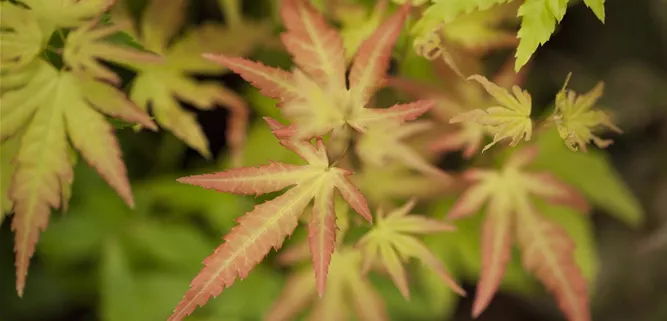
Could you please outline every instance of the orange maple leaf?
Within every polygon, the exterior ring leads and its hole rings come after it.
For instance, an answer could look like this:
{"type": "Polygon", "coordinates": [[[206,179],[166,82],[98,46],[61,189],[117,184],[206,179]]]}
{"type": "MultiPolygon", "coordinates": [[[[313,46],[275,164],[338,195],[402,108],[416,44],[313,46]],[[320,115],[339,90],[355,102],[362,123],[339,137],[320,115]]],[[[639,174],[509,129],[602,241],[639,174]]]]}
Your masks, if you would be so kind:
{"type": "Polygon", "coordinates": [[[574,243],[560,227],[540,216],[536,211],[531,201],[532,196],[539,196],[552,203],[568,205],[585,213],[588,209],[587,203],[575,190],[548,173],[526,171],[525,167],[533,160],[537,153],[537,149],[531,147],[516,152],[506,163],[502,170],[484,170],[476,169],[468,170],[463,178],[474,183],[460,198],[449,213],[449,218],[456,219],[471,215],[480,210],[484,203],[488,203],[482,233],[482,271],[473,308],[473,316],[479,316],[488,305],[499,286],[511,254],[511,234],[515,229],[522,251],[523,262],[526,268],[531,271],[554,293],[562,309],[571,321],[589,321],[587,284],[573,259],[574,243]]]}
{"type": "MultiPolygon", "coordinates": [[[[302,166],[274,162],[258,167],[244,167],[211,174],[198,175],[181,178],[179,182],[195,185],[222,192],[259,195],[283,190],[288,187],[293,186],[283,194],[270,201],[260,204],[237,220],[238,224],[225,237],[225,242],[217,248],[213,254],[204,260],[204,267],[191,283],[191,287],[168,320],[179,320],[193,312],[196,307],[204,305],[211,296],[217,296],[223,289],[232,285],[237,278],[245,278],[256,265],[267,255],[271,248],[278,250],[282,245],[285,238],[291,234],[297,226],[299,218],[309,204],[314,201],[311,221],[308,226],[310,249],[314,266],[317,289],[321,296],[324,293],[332,254],[335,246],[335,230],[334,189],[337,189],[350,206],[367,220],[372,223],[372,218],[365,199],[361,193],[349,180],[350,171],[331,166],[322,140],[318,139],[315,147],[310,142],[293,140],[291,137],[278,135],[282,144],[287,148],[295,152],[309,164],[302,166]]],[[[269,120],[270,125],[278,131],[286,129],[275,121],[269,120]]]]}

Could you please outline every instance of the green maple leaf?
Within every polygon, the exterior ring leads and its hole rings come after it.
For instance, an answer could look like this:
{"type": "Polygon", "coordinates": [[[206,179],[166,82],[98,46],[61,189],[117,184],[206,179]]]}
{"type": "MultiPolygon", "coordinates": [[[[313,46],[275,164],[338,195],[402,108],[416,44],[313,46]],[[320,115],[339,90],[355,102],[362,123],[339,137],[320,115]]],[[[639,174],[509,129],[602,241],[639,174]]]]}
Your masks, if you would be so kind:
{"type": "MultiPolygon", "coordinates": [[[[41,61],[35,75],[24,87],[4,93],[0,98],[0,138],[20,139],[20,146],[12,160],[16,166],[9,190],[9,199],[13,202],[14,216],[11,226],[15,233],[15,243],[18,293],[22,296],[30,257],[34,252],[40,231],[46,227],[51,209],[65,206],[69,196],[69,190],[73,177],[69,141],[131,207],[133,200],[117,140],[112,133],[112,128],[105,120],[101,113],[139,123],[155,130],[153,122],[127,99],[121,91],[103,82],[68,71],[60,71],[45,62],[41,61]]],[[[10,156],[2,154],[3,161],[10,156]]]]}
{"type": "MultiPolygon", "coordinates": [[[[185,23],[185,13],[188,2],[184,0],[162,1],[152,0],[143,14],[139,25],[133,27],[130,31],[147,50],[161,54],[164,58],[164,63],[159,65],[133,64],[138,74],[132,85],[130,96],[145,111],[150,106],[157,123],[171,132],[205,157],[211,157],[207,140],[196,120],[196,115],[182,108],[179,100],[189,103],[199,109],[206,110],[213,108],[217,105],[224,105],[232,110],[228,135],[230,146],[237,151],[243,142],[247,113],[245,102],[233,92],[213,81],[196,81],[191,74],[216,75],[225,71],[224,67],[202,58],[202,53],[219,52],[242,54],[246,52],[268,33],[267,25],[236,24],[232,29],[219,25],[207,24],[186,30],[182,37],[176,36],[185,23]],[[232,39],[236,36],[244,39],[232,39]]],[[[122,17],[123,13],[118,10],[116,16],[122,17]]]]}
{"type": "MultiPolygon", "coordinates": [[[[525,0],[518,9],[517,16],[522,18],[521,26],[517,36],[520,40],[515,56],[516,58],[515,67],[517,71],[526,64],[537,48],[547,42],[555,31],[556,24],[560,22],[564,16],[568,6],[569,0],[525,0]]],[[[461,15],[470,13],[477,10],[481,11],[503,3],[513,2],[513,0],[432,0],[433,4],[424,12],[424,16],[431,20],[435,20],[439,18],[441,22],[447,23],[452,21],[461,15]]],[[[605,22],[604,0],[585,0],[584,3],[593,11],[600,21],[605,22]]]]}

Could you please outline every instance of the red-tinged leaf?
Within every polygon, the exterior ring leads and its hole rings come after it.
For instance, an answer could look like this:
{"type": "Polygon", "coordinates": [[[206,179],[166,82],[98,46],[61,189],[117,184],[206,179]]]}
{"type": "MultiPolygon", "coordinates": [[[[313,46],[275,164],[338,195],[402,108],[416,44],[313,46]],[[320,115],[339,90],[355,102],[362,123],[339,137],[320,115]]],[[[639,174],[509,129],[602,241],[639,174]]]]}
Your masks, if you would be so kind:
{"type": "Polygon", "coordinates": [[[349,78],[352,98],[355,103],[363,106],[368,102],[376,90],[384,86],[386,74],[390,61],[392,49],[401,32],[405,20],[411,8],[410,4],[406,3],[394,14],[381,25],[370,37],[363,41],[353,62],[349,78]]]}
{"type": "Polygon", "coordinates": [[[296,133],[296,127],[293,125],[284,125],[273,118],[267,117],[262,118],[265,120],[274,134],[279,139],[283,139],[291,137],[296,133]]]}
{"type": "Polygon", "coordinates": [[[431,150],[435,152],[448,152],[463,149],[463,157],[470,159],[478,152],[485,135],[485,132],[480,125],[472,123],[464,123],[458,131],[445,133],[441,137],[436,139],[430,146],[431,150]]]}
{"type": "MultiPolygon", "coordinates": [[[[450,210],[447,216],[449,219],[454,220],[464,218],[472,215],[481,209],[483,205],[493,194],[496,191],[493,184],[476,184],[466,190],[463,195],[460,196],[458,200],[450,210]]],[[[466,173],[469,176],[487,176],[491,173],[480,170],[474,170],[478,175],[471,175],[470,171],[466,173]]]]}
{"type": "Polygon", "coordinates": [[[67,156],[68,148],[63,119],[59,105],[52,105],[37,110],[30,123],[38,125],[29,126],[21,139],[21,146],[15,159],[18,165],[13,177],[9,192],[14,205],[14,215],[11,227],[15,234],[16,270],[16,288],[19,296],[23,296],[30,259],[34,252],[39,237],[39,233],[46,228],[52,208],[57,209],[61,207],[62,192],[61,183],[67,181],[72,169],[67,156]]]}
{"type": "Polygon", "coordinates": [[[512,209],[508,199],[494,198],[490,203],[488,211],[482,227],[482,268],[475,299],[473,306],[472,316],[476,318],[484,311],[497,291],[499,287],[507,265],[511,256],[512,209]]]}
{"type": "Polygon", "coordinates": [[[337,30],[328,25],[324,16],[313,7],[309,1],[299,0],[284,0],[280,10],[281,18],[287,30],[281,37],[288,52],[293,56],[295,64],[307,73],[320,84],[342,90],[346,88],[345,79],[345,56],[342,39],[337,30]]]}
{"type": "MultiPolygon", "coordinates": [[[[322,139],[318,139],[315,146],[308,142],[282,139],[282,143],[302,156],[310,164],[303,166],[289,165],[274,163],[259,167],[238,168],[215,174],[193,176],[179,179],[183,182],[221,191],[242,194],[261,194],[278,191],[292,185],[296,185],[277,198],[257,206],[253,211],[238,219],[239,224],[225,238],[225,242],[204,262],[205,266],[191,284],[191,288],[177,307],[170,320],[179,320],[193,312],[196,307],[204,305],[211,296],[217,296],[220,292],[234,283],[237,278],[244,278],[268,253],[271,247],[277,249],[281,247],[285,237],[293,232],[297,225],[299,218],[314,197],[315,203],[310,229],[310,238],[318,290],[325,291],[325,285],[327,270],[335,244],[335,210],[333,206],[333,191],[336,187],[351,206],[363,216],[370,219],[370,213],[363,195],[346,179],[351,173],[346,170],[330,166],[322,139]]],[[[284,126],[269,119],[269,124],[278,129],[284,126]]]]}
{"type": "Polygon", "coordinates": [[[308,235],[315,273],[317,291],[320,297],[325,293],[326,284],[330,262],[336,243],[336,215],[334,207],[334,190],[333,186],[324,186],[320,192],[315,196],[312,217],[308,227],[308,235]]]}
{"type": "Polygon", "coordinates": [[[530,181],[525,183],[530,184],[531,191],[535,194],[545,199],[552,204],[563,205],[573,208],[582,213],[588,213],[590,207],[587,201],[582,194],[572,187],[566,184],[552,174],[544,172],[546,173],[536,173],[530,176],[530,181]]]}
{"type": "Polygon", "coordinates": [[[293,320],[298,313],[307,307],[307,305],[313,301],[316,287],[315,284],[315,279],[311,270],[307,270],[302,272],[294,274],[287,279],[284,289],[267,314],[264,321],[289,321],[293,320]]]}
{"type": "Polygon", "coordinates": [[[536,148],[524,148],[513,154],[505,163],[501,170],[469,170],[464,176],[465,180],[476,183],[467,190],[450,212],[450,217],[463,217],[478,211],[487,200],[489,205],[482,232],[482,273],[473,310],[473,316],[479,316],[486,307],[497,290],[510,254],[510,231],[515,225],[522,250],[522,255],[526,268],[537,276],[545,286],[553,291],[570,321],[589,321],[587,286],[572,257],[574,244],[559,227],[547,221],[534,211],[531,202],[533,196],[543,197],[552,202],[566,200],[577,205],[581,199],[571,189],[555,180],[549,175],[527,171],[526,168],[539,152],[536,148]]]}
{"type": "Polygon", "coordinates": [[[268,253],[273,248],[277,250],[281,247],[286,237],[291,234],[298,224],[298,218],[315,194],[316,184],[311,183],[294,187],[275,199],[256,206],[252,211],[237,219],[238,225],[231,230],[225,237],[224,243],[217,248],[213,254],[204,260],[204,267],[191,283],[191,287],[178,305],[169,319],[171,321],[181,320],[186,316],[191,314],[197,306],[203,306],[211,297],[215,297],[235,282],[237,278],[245,278],[250,272],[268,253]]]}
{"type": "Polygon", "coordinates": [[[419,117],[428,111],[435,105],[435,101],[431,100],[421,100],[410,103],[404,104],[397,104],[388,108],[367,108],[361,109],[360,115],[354,117],[354,121],[349,122],[351,126],[362,131],[369,126],[378,123],[394,123],[398,124],[417,119],[419,117]]]}
{"type": "Polygon", "coordinates": [[[373,223],[373,219],[369,208],[366,200],[361,192],[347,177],[343,176],[337,176],[333,184],[334,184],[337,189],[345,200],[350,206],[353,209],[371,224],[373,223]]]}
{"type": "Polygon", "coordinates": [[[123,162],[120,147],[116,138],[113,134],[113,128],[103,117],[88,106],[82,101],[73,100],[70,104],[64,111],[65,120],[68,134],[73,145],[81,154],[91,166],[95,168],[99,173],[118,194],[130,207],[134,207],[134,202],[130,185],[127,176],[127,172],[123,162]]]}
{"type": "Polygon", "coordinates": [[[522,258],[525,268],[535,274],[540,281],[554,294],[569,321],[590,321],[591,317],[588,305],[588,292],[586,282],[574,259],[574,243],[560,227],[537,215],[531,210],[523,211],[519,219],[521,223],[517,225],[518,231],[518,241],[523,251],[522,258]]]}
{"type": "Polygon", "coordinates": [[[261,63],[248,60],[242,58],[228,57],[221,55],[205,54],[204,57],[210,60],[223,65],[239,75],[244,79],[249,82],[261,92],[265,96],[283,101],[288,101],[301,96],[298,89],[294,83],[292,78],[292,74],[281,69],[266,66],[261,63]]]}
{"type": "Polygon", "coordinates": [[[195,175],[177,179],[180,182],[218,191],[246,195],[259,195],[279,191],[291,186],[298,184],[314,177],[319,173],[308,167],[272,162],[271,164],[255,167],[246,167],[230,169],[226,171],[211,174],[195,175]]]}

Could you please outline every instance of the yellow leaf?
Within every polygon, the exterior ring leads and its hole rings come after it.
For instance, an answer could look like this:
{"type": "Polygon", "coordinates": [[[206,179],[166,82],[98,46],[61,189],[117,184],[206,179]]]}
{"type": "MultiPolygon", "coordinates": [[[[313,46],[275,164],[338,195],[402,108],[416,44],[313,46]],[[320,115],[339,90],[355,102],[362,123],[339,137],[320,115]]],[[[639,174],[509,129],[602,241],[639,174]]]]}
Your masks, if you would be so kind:
{"type": "Polygon", "coordinates": [[[9,196],[14,206],[15,215],[11,226],[15,233],[15,240],[17,275],[17,292],[22,296],[30,257],[34,252],[39,234],[46,226],[52,208],[64,208],[69,197],[73,175],[71,154],[67,134],[86,160],[93,166],[129,205],[133,204],[132,196],[117,142],[109,126],[97,112],[104,111],[129,121],[138,122],[148,127],[156,128],[150,119],[125,98],[123,93],[107,84],[85,77],[80,77],[68,71],[61,72],[42,60],[35,75],[26,86],[5,93],[0,97],[2,138],[14,136],[21,130],[26,130],[20,137],[20,145],[15,160],[16,168],[11,182],[9,196]]]}
{"type": "Polygon", "coordinates": [[[563,87],[556,97],[556,108],[552,119],[556,123],[559,135],[564,140],[566,144],[572,151],[577,151],[580,147],[584,152],[588,151],[586,145],[592,141],[597,147],[605,148],[614,142],[608,139],[603,139],[592,132],[602,128],[607,128],[617,133],[623,133],[620,129],[613,124],[610,115],[601,110],[592,110],[597,101],[602,96],[604,85],[600,82],[587,93],[579,96],[573,91],[566,89],[570,76],[569,75],[563,87]]]}
{"type": "Polygon", "coordinates": [[[495,136],[492,142],[484,147],[484,151],[505,138],[511,138],[510,145],[515,146],[523,139],[528,142],[531,138],[532,130],[532,122],[530,118],[532,104],[531,103],[531,97],[527,91],[523,91],[516,84],[512,87],[511,92],[489,81],[485,77],[478,75],[474,75],[469,78],[480,83],[485,89],[500,105],[491,107],[484,110],[479,109],[463,113],[451,118],[450,123],[469,122],[478,124],[495,136]]]}

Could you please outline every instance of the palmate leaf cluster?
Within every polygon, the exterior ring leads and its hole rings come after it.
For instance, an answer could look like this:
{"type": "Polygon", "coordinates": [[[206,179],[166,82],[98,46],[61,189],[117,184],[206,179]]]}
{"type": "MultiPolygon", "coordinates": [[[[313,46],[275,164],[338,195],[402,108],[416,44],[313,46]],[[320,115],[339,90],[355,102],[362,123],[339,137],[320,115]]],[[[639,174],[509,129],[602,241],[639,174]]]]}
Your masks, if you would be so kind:
{"type": "Polygon", "coordinates": [[[109,19],[108,12],[116,1],[106,0],[61,1],[30,0],[17,2],[2,1],[2,49],[1,128],[3,172],[3,212],[13,212],[12,227],[16,235],[15,242],[18,293],[22,296],[28,265],[40,233],[47,225],[51,209],[67,209],[73,176],[72,167],[79,155],[92,165],[127,204],[133,208],[134,200],[117,140],[113,134],[114,128],[107,118],[118,119],[137,128],[158,129],[158,125],[169,130],[205,156],[210,155],[207,142],[195,120],[195,115],[182,109],[177,98],[206,110],[224,104],[233,109],[232,123],[229,127],[231,145],[237,155],[243,142],[247,113],[243,100],[218,84],[199,83],[185,73],[203,72],[220,74],[223,69],[203,59],[201,52],[219,52],[244,53],[267,31],[263,25],[251,29],[241,22],[231,27],[210,24],[190,31],[176,41],[167,51],[164,46],[174,40],[175,33],[183,27],[186,1],[174,2],[150,1],[142,17],[142,29],[135,42],[118,43],[119,35],[130,38],[120,30],[134,31],[135,19],[122,15],[123,2],[115,6],[116,18],[109,19]],[[110,63],[138,72],[128,96],[121,88],[122,79],[110,63]],[[220,38],[230,37],[234,32],[243,32],[250,40],[243,45],[211,45],[223,43],[220,38]],[[173,20],[162,20],[165,7],[173,20]],[[153,118],[146,113],[151,102],[153,118]]]}
{"type": "MultiPolygon", "coordinates": [[[[430,306],[411,309],[439,311],[444,298],[467,294],[458,284],[465,279],[479,280],[472,315],[479,316],[506,282],[531,282],[533,276],[552,292],[569,321],[590,321],[589,290],[596,274],[586,215],[591,202],[631,224],[639,224],[642,214],[601,153],[586,146],[607,147],[612,141],[600,137],[604,128],[620,133],[608,114],[595,107],[604,90],[601,83],[583,95],[564,87],[555,98],[552,114],[535,115],[531,94],[523,88],[526,67],[516,74],[540,44],[546,42],[565,13],[569,1],[528,0],[524,1],[378,1],[370,7],[350,0],[323,11],[307,0],[282,0],[276,6],[283,31],[278,38],[294,65],[286,70],[244,57],[254,45],[270,38],[270,25],[243,21],[237,2],[222,0],[227,24],[187,25],[185,0],[152,0],[136,13],[127,1],[69,0],[56,7],[51,1],[26,0],[19,3],[2,2],[2,178],[2,214],[13,212],[18,292],[22,295],[30,257],[53,208],[67,210],[76,161],[81,156],[129,206],[144,212],[145,201],[135,201],[111,122],[120,122],[135,129],[165,129],[207,158],[212,154],[194,113],[181,106],[181,101],[203,111],[223,104],[232,110],[227,134],[232,168],[213,173],[185,176],[177,181],[224,193],[195,197],[192,187],[168,195],[200,210],[218,197],[237,195],[263,197],[234,222],[227,216],[218,228],[231,228],[193,280],[168,320],[182,320],[215,297],[229,293],[243,280],[266,269],[260,265],[271,251],[284,248],[276,260],[290,270],[283,292],[263,316],[268,320],[292,320],[305,311],[309,320],[345,320],[353,313],[360,320],[388,320],[393,305],[384,292],[396,293],[402,301],[428,296],[430,306]],[[250,101],[269,101],[278,112],[252,123],[246,141],[246,100],[216,81],[199,81],[193,75],[218,75],[228,69],[264,96],[250,101]],[[494,49],[517,47],[516,59],[510,59],[490,80],[483,75],[483,56],[494,49]],[[443,171],[436,164],[441,155],[460,150],[473,166],[459,175],[443,171]],[[385,86],[414,99],[378,103],[385,86]],[[573,173],[583,170],[605,185],[604,191],[573,173]],[[121,67],[135,72],[130,84],[115,71],[121,67]],[[120,44],[112,39],[120,32],[135,45],[120,44]],[[421,67],[423,82],[405,77],[421,67]],[[391,60],[397,62],[400,77],[389,74],[391,60]],[[522,17],[518,34],[510,29],[517,16],[522,17]],[[389,288],[378,286],[376,275],[388,280],[389,288]],[[305,239],[290,237],[304,230],[305,239]],[[511,255],[515,243],[522,254],[511,255]]],[[[118,301],[104,298],[106,319],[140,319],[124,313],[121,302],[144,302],[137,298],[124,252],[134,247],[172,265],[193,264],[165,250],[161,242],[179,245],[142,218],[128,233],[108,232],[91,247],[100,249],[104,286],[118,301]]],[[[153,184],[134,184],[145,189],[137,197],[153,198],[174,183],[172,179],[153,184]]],[[[584,1],[604,21],[603,1],[584,1]]],[[[179,228],[163,226],[179,237],[179,228]]],[[[128,210],[118,205],[105,212],[128,210]]]]}

